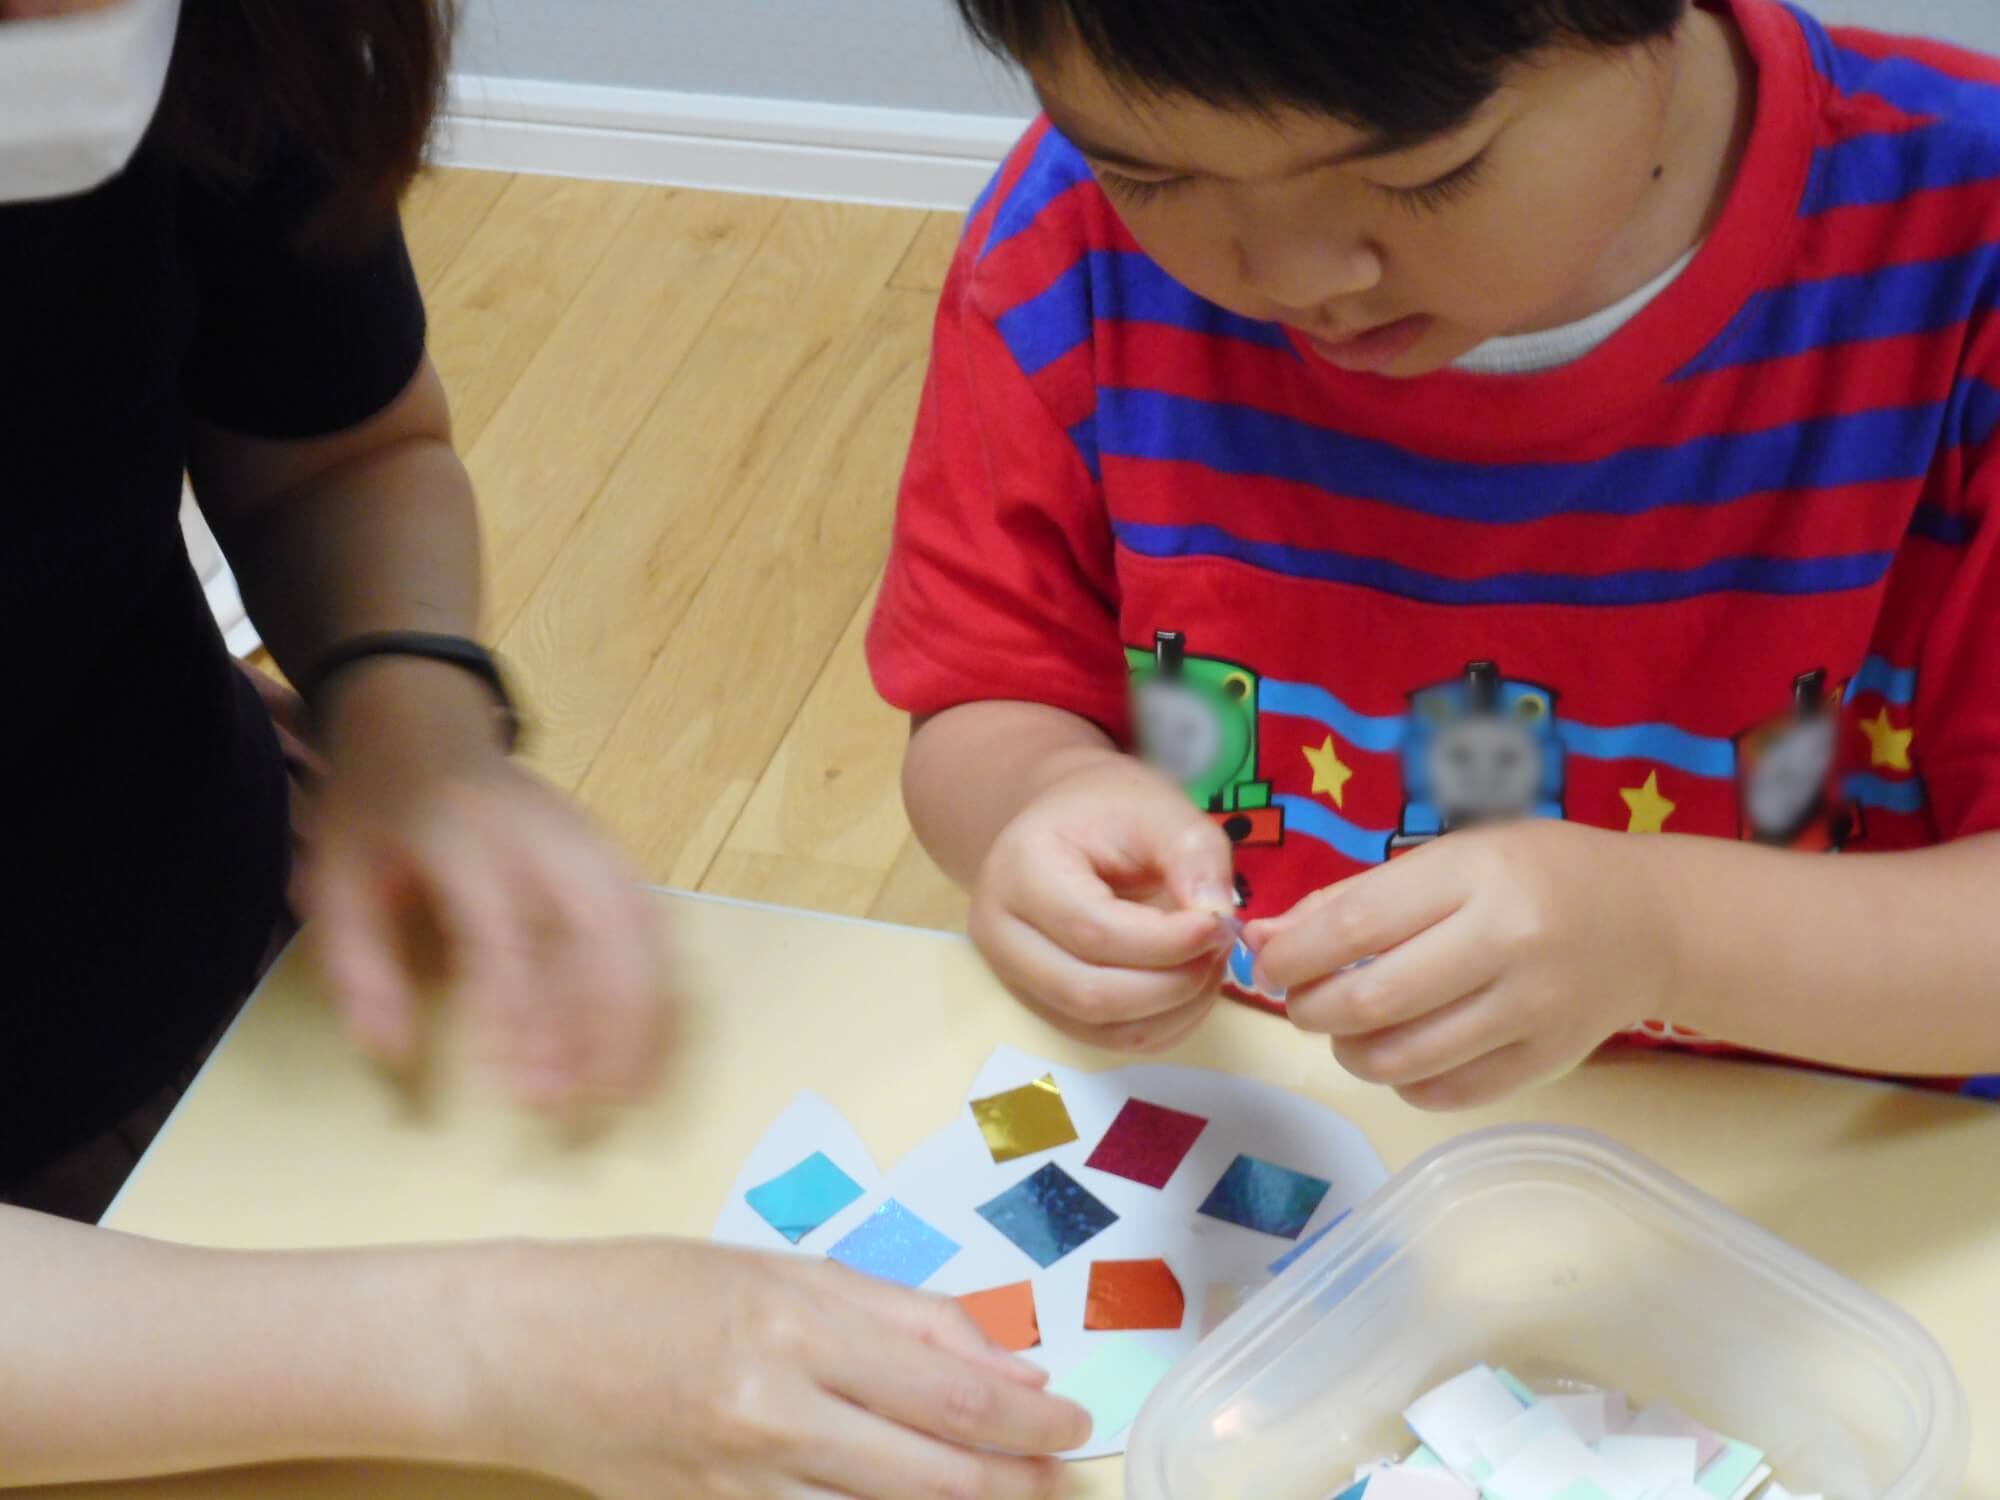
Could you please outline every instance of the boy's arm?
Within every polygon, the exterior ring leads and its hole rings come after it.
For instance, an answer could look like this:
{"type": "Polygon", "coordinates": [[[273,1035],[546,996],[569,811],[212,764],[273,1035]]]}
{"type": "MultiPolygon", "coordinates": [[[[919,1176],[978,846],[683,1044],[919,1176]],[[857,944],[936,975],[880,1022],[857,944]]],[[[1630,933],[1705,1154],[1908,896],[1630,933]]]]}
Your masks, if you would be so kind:
{"type": "Polygon", "coordinates": [[[1648,1019],[1673,1022],[1721,1042],[1857,1071],[1957,1077],[2000,1071],[2000,926],[1985,911],[2000,876],[2000,833],[1981,834],[1922,852],[1834,856],[1789,852],[1707,837],[1639,836],[1557,821],[1530,820],[1461,832],[1309,898],[1287,916],[1251,924],[1247,932],[1265,986],[1287,986],[1293,1023],[1332,1038],[1338,1060],[1363,1080],[1389,1085],[1421,1108],[1471,1108],[1570,1069],[1617,1032],[1648,1019]]]}
{"type": "Polygon", "coordinates": [[[1123,759],[1108,735],[1087,719],[1047,705],[1014,701],[984,701],[957,706],[934,715],[914,716],[902,774],[906,807],[919,840],[944,872],[962,886],[970,887],[998,836],[1037,795],[1070,773],[1123,759]]]}
{"type": "Polygon", "coordinates": [[[1985,834],[1925,851],[1827,858],[1696,839],[1663,840],[1655,851],[1666,866],[1677,936],[1673,1020],[1742,1046],[1866,1071],[1949,1076],[2000,1072],[2000,922],[1993,907],[2000,888],[2000,834],[1985,834]]]}

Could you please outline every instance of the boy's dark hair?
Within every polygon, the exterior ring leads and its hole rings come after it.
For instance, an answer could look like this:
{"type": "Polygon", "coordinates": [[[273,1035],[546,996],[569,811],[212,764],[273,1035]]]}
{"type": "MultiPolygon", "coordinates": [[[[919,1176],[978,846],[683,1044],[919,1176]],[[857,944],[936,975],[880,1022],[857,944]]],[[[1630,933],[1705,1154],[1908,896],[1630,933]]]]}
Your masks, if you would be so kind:
{"type": "Polygon", "coordinates": [[[1398,139],[1419,140],[1452,130],[1470,118],[1498,88],[1507,67],[1559,42],[1611,49],[1664,38],[1680,23],[1690,0],[955,0],[975,35],[994,52],[1031,65],[1073,37],[1111,80],[1138,93],[1186,96],[1216,107],[1264,112],[1290,108],[1335,119],[1398,139]]]}

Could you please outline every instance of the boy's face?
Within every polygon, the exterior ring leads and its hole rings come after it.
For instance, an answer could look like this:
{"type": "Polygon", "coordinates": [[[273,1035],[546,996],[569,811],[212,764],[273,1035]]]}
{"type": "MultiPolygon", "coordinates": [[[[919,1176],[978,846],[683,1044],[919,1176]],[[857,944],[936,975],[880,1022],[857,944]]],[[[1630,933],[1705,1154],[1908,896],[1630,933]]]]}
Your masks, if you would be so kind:
{"type": "Polygon", "coordinates": [[[1291,111],[1264,116],[1223,110],[1185,98],[1121,90],[1074,44],[1032,71],[1043,103],[1056,124],[1084,153],[1130,232],[1160,265],[1198,295],[1248,318],[1286,323],[1342,369],[1407,377],[1438,371],[1493,336],[1557,326],[1597,310],[1592,285],[1654,181],[1670,111],[1676,50],[1670,44],[1609,54],[1559,49],[1522,68],[1473,120],[1448,135],[1409,145],[1385,140],[1348,125],[1291,111]]]}

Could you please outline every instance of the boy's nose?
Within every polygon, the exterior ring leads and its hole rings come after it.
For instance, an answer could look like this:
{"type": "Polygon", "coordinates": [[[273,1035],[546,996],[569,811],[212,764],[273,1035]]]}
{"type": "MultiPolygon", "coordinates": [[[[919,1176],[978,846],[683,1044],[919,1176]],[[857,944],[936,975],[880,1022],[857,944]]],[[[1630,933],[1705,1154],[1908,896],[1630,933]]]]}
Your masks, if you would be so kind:
{"type": "Polygon", "coordinates": [[[1360,238],[1344,240],[1328,236],[1323,229],[1316,233],[1283,234],[1270,232],[1246,234],[1238,241],[1238,259],[1244,279],[1262,298],[1300,319],[1317,316],[1330,304],[1370,292],[1381,284],[1384,263],[1378,250],[1360,238]]]}

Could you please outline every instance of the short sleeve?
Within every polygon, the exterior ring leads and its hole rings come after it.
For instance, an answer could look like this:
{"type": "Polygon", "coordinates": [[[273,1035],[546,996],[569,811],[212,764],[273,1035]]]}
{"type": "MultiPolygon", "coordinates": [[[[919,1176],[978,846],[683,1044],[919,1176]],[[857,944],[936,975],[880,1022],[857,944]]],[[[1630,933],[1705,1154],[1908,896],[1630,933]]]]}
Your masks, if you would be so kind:
{"type": "Polygon", "coordinates": [[[1925,633],[1919,660],[1911,755],[1922,778],[1939,837],[1947,840],[2000,830],[2000,451],[1989,451],[1969,477],[1963,510],[1930,516],[1924,523],[1931,535],[1914,539],[1910,545],[1927,547],[1937,559],[1938,606],[1925,633]]]}
{"type": "MultiPolygon", "coordinates": [[[[1079,424],[1060,422],[1022,369],[992,317],[977,304],[974,250],[962,248],[941,302],[927,382],[900,495],[891,558],[867,642],[871,669],[878,691],[894,705],[920,715],[983,699],[1037,702],[1074,712],[1123,737],[1127,718],[1126,671],[1118,626],[1113,542],[1101,491],[1079,444],[1079,424]]],[[[1069,356],[1088,366],[1087,346],[1069,356]]]]}
{"type": "Polygon", "coordinates": [[[312,167],[287,161],[246,191],[190,187],[184,199],[184,234],[198,288],[198,323],[186,375],[187,398],[195,414],[226,429],[281,441],[328,435],[355,426],[390,405],[413,379],[424,354],[426,328],[423,302],[399,221],[391,220],[361,246],[339,252],[300,244],[299,232],[318,201],[312,167]]]}

